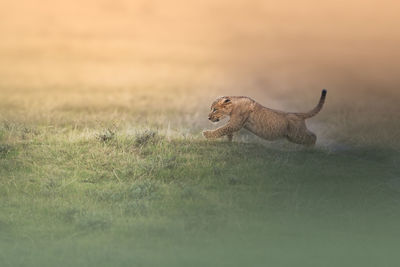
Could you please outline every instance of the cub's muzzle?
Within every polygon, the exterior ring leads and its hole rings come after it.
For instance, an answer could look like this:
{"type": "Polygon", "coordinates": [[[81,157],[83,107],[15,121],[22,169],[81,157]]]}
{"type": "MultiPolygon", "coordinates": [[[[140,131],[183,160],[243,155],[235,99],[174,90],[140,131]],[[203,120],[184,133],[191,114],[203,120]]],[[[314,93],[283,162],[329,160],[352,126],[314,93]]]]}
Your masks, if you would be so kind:
{"type": "Polygon", "coordinates": [[[218,122],[219,120],[219,118],[214,118],[209,116],[208,119],[213,122],[218,122]]]}

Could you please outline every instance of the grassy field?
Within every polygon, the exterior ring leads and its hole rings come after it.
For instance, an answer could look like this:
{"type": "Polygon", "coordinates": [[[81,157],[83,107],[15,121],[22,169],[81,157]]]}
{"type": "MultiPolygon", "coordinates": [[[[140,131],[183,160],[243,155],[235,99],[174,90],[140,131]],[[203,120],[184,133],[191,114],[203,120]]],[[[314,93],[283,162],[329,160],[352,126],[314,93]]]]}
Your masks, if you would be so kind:
{"type": "MultiPolygon", "coordinates": [[[[149,112],[147,103],[138,103],[139,107],[121,107],[100,99],[108,93],[91,91],[98,99],[84,105],[78,101],[49,108],[53,103],[51,93],[41,99],[43,107],[29,108],[35,97],[26,94],[27,107],[7,107],[2,118],[0,136],[0,266],[247,266],[395,266],[400,259],[397,252],[399,246],[400,160],[397,140],[390,142],[390,138],[398,134],[398,125],[384,125],[386,129],[366,124],[362,118],[351,124],[352,114],[321,115],[327,122],[314,125],[322,139],[314,149],[306,149],[283,141],[274,143],[265,142],[243,132],[231,144],[225,141],[206,141],[200,134],[203,127],[195,103],[189,110],[164,104],[161,112],[153,102],[155,112],[149,112]],[[339,124],[350,125],[339,134],[328,133],[339,124]],[[369,129],[369,133],[362,133],[360,127],[369,129]]],[[[199,108],[204,117],[207,113],[207,106],[204,102],[204,108],[199,108]]]]}
{"type": "MultiPolygon", "coordinates": [[[[279,5],[249,5],[244,1],[182,5],[153,1],[68,3],[61,1],[35,7],[28,1],[1,2],[0,14],[4,20],[0,27],[0,164],[0,266],[352,266],[398,266],[400,241],[400,101],[398,72],[394,68],[398,62],[398,40],[390,35],[390,25],[399,16],[388,12],[385,20],[372,19],[364,14],[365,26],[360,26],[351,13],[359,10],[355,0],[343,13],[341,7],[333,3],[299,15],[279,5]],[[210,104],[219,95],[248,95],[269,107],[290,111],[307,111],[316,105],[322,88],[328,88],[327,102],[321,113],[308,121],[308,126],[319,136],[315,148],[304,148],[284,141],[266,142],[242,130],[230,144],[225,140],[208,141],[201,136],[201,130],[215,128],[207,119],[210,104]],[[327,11],[340,15],[340,20],[313,25],[327,11]]],[[[366,10],[376,10],[371,5],[365,5],[366,10]]]]}

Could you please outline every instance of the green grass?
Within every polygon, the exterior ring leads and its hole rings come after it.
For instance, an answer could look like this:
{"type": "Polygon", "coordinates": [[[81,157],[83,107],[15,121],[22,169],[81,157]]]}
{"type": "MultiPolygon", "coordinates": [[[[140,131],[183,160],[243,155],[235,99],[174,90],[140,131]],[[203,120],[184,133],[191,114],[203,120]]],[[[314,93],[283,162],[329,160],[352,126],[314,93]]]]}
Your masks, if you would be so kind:
{"type": "Polygon", "coordinates": [[[395,148],[371,146],[347,146],[343,149],[334,150],[324,147],[305,149],[289,145],[272,145],[261,142],[241,142],[207,141],[196,135],[185,137],[167,136],[156,129],[140,130],[131,133],[113,127],[84,129],[33,127],[3,123],[1,130],[0,163],[0,266],[264,266],[396,266],[400,260],[398,256],[400,212],[399,153],[395,148]]]}

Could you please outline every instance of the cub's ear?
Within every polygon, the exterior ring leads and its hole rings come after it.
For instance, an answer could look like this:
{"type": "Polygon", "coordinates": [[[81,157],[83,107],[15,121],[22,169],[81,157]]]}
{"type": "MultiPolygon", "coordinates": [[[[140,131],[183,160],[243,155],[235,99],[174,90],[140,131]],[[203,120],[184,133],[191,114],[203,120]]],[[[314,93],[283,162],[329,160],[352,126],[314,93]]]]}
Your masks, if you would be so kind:
{"type": "Polygon", "coordinates": [[[227,98],[222,102],[224,103],[228,103],[232,101],[228,98],[227,98]]]}

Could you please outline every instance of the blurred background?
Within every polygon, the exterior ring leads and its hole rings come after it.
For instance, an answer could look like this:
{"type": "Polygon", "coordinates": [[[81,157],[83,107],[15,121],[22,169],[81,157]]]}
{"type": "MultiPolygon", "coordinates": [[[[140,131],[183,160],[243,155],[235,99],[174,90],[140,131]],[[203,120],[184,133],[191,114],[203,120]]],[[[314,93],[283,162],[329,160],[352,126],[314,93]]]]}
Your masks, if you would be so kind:
{"type": "Polygon", "coordinates": [[[154,112],[164,109],[175,109],[179,106],[201,108],[220,95],[247,95],[272,108],[309,110],[316,102],[323,87],[329,91],[327,109],[331,111],[336,104],[345,103],[353,108],[362,105],[368,106],[368,111],[384,109],[391,113],[400,111],[396,108],[399,97],[399,79],[400,39],[398,9],[400,5],[397,1],[279,1],[176,1],[39,1],[20,0],[16,1],[0,1],[0,39],[0,89],[3,96],[2,107],[14,106],[23,107],[35,105],[39,108],[60,109],[92,107],[105,108],[115,105],[121,109],[142,106],[155,101],[154,112]]]}
{"type": "Polygon", "coordinates": [[[1,28],[2,83],[11,85],[24,83],[29,79],[33,86],[72,82],[92,85],[139,86],[146,80],[158,79],[160,84],[167,78],[181,80],[181,86],[192,72],[198,73],[196,80],[201,80],[208,73],[213,73],[210,78],[215,79],[214,87],[224,87],[229,81],[234,85],[241,82],[250,89],[277,90],[285,89],[294,90],[329,87],[334,90],[343,88],[357,90],[383,91],[393,93],[398,82],[397,67],[399,58],[398,3],[393,1],[319,1],[247,1],[84,1],[1,1],[1,28]]]}
{"type": "MultiPolygon", "coordinates": [[[[50,117],[70,111],[106,113],[119,112],[132,118],[132,114],[141,113],[140,117],[155,121],[156,114],[185,113],[190,126],[196,132],[207,126],[206,114],[213,99],[221,95],[248,95],[268,107],[293,111],[306,111],[315,106],[322,88],[328,88],[328,103],[319,118],[326,122],[328,114],[336,116],[330,124],[339,122],[348,130],[342,119],[360,120],[361,130],[372,139],[376,140],[376,125],[365,125],[389,120],[389,126],[399,119],[399,86],[400,33],[398,27],[400,21],[397,11],[400,5],[397,1],[279,1],[177,1],[139,1],[110,0],[92,1],[43,1],[18,0],[0,2],[0,85],[2,114],[12,118],[22,113],[24,119],[31,121],[51,111],[50,117]]],[[[348,127],[356,127],[353,121],[348,127]]],[[[384,137],[392,140],[394,135],[384,137]]]]}

